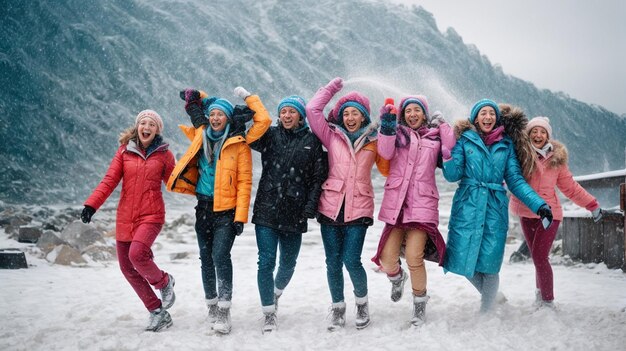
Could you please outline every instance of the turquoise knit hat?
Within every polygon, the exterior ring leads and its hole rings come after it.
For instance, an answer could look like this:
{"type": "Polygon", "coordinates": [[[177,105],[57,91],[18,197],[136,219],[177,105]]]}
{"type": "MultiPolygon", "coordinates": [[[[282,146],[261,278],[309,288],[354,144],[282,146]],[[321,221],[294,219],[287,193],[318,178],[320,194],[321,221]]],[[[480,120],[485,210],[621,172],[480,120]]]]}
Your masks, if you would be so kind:
{"type": "Polygon", "coordinates": [[[479,112],[483,107],[488,106],[492,107],[495,111],[496,115],[496,121],[499,122],[500,120],[500,111],[498,106],[494,101],[487,99],[482,99],[475,103],[471,110],[471,113],[469,119],[470,123],[474,124],[476,118],[479,112]]]}
{"type": "Polygon", "coordinates": [[[291,95],[281,100],[278,106],[278,113],[280,116],[280,111],[285,107],[289,106],[295,108],[298,112],[303,120],[306,119],[306,111],[305,107],[307,102],[301,96],[295,95],[291,95]]]}
{"type": "Polygon", "coordinates": [[[209,105],[208,110],[209,114],[213,109],[218,109],[225,113],[228,119],[232,119],[233,114],[234,110],[234,106],[227,100],[222,98],[218,98],[209,105]]]}

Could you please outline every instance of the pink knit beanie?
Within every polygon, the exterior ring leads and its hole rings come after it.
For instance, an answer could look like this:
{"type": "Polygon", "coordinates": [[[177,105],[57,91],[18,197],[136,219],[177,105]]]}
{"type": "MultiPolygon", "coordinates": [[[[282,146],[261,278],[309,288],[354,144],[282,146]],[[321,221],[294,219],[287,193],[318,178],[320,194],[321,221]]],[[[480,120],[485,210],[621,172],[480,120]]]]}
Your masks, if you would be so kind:
{"type": "Polygon", "coordinates": [[[157,124],[157,134],[161,134],[163,130],[163,121],[160,115],[156,112],[153,110],[147,109],[142,111],[137,115],[135,123],[135,126],[138,126],[141,120],[145,118],[147,118],[151,120],[157,124]]]}
{"type": "Polygon", "coordinates": [[[544,128],[547,132],[548,136],[548,140],[552,138],[552,129],[550,125],[550,122],[548,117],[539,116],[531,119],[528,123],[526,128],[526,132],[530,134],[531,129],[538,126],[544,128]]]}

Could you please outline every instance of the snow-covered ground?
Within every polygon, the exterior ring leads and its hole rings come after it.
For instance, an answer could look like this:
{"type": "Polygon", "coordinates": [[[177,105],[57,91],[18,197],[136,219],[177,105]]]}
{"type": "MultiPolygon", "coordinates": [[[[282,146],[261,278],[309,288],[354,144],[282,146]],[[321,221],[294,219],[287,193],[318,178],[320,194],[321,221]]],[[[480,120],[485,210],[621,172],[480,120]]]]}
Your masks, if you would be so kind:
{"type": "MultiPolygon", "coordinates": [[[[324,255],[317,222],[310,221],[309,233],[305,234],[295,275],[280,301],[278,331],[269,335],[261,334],[262,315],[256,281],[257,250],[252,224],[246,225],[243,235],[237,238],[232,253],[234,264],[233,328],[230,335],[218,336],[209,332],[200,278],[200,266],[193,226],[183,225],[174,237],[162,235],[153,247],[157,263],[176,277],[177,302],[170,310],[175,325],[160,333],[143,332],[149,315],[120,272],[116,262],[91,263],[86,267],[70,267],[53,265],[31,253],[27,257],[30,268],[17,270],[0,270],[0,350],[294,350],[402,350],[413,349],[448,350],[624,350],[626,343],[626,274],[619,270],[608,270],[604,264],[571,264],[561,257],[554,257],[556,311],[534,308],[534,271],[532,263],[508,264],[508,257],[520,242],[508,244],[501,273],[501,290],[509,300],[490,315],[478,315],[479,295],[463,277],[445,273],[431,261],[427,263],[429,294],[431,298],[427,307],[427,323],[420,328],[409,328],[411,301],[409,283],[401,301],[394,303],[389,299],[390,285],[384,274],[376,273],[369,258],[374,254],[382,225],[378,222],[369,230],[363,253],[363,261],[367,269],[372,325],[358,332],[354,326],[354,301],[351,284],[346,272],[347,325],[344,331],[332,333],[326,331],[330,297],[326,281],[324,255]],[[176,253],[190,252],[186,259],[172,259],[176,253]]],[[[168,207],[168,221],[178,218],[184,213],[192,214],[193,200],[189,202],[168,207]]],[[[28,245],[11,240],[0,229],[0,247],[19,247],[28,251],[28,245]]],[[[449,199],[452,193],[442,193],[442,217],[449,215],[449,199]]]]}

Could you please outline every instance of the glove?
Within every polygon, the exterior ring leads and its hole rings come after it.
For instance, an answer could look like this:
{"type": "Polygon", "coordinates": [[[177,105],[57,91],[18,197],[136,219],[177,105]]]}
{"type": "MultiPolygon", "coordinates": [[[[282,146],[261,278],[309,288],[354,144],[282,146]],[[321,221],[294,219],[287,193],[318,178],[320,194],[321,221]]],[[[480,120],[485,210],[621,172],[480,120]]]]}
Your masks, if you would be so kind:
{"type": "Polygon", "coordinates": [[[602,219],[603,215],[603,210],[599,207],[592,211],[591,211],[593,218],[594,223],[596,223],[600,221],[602,219]]]}
{"type": "Polygon", "coordinates": [[[391,104],[388,104],[380,108],[380,116],[381,124],[380,133],[384,135],[390,136],[396,134],[397,119],[395,107],[391,104]]]}
{"type": "Polygon", "coordinates": [[[197,89],[187,88],[179,93],[180,98],[186,102],[188,104],[192,102],[196,102],[201,99],[200,98],[200,93],[197,89]]]}
{"type": "Polygon", "coordinates": [[[252,120],[255,113],[252,109],[244,105],[236,105],[234,108],[232,118],[230,130],[229,135],[245,134],[246,128],[246,123],[252,120]]]}
{"type": "Polygon", "coordinates": [[[234,221],[233,226],[235,230],[235,234],[238,236],[243,232],[244,224],[241,222],[234,221]]]}
{"type": "Polygon", "coordinates": [[[333,79],[325,86],[326,89],[334,95],[335,94],[343,88],[343,83],[342,78],[338,77],[337,77],[333,79]]]}
{"type": "Polygon", "coordinates": [[[546,229],[552,224],[553,218],[552,212],[550,208],[547,204],[543,204],[538,210],[537,213],[540,217],[545,230],[546,229]]]}
{"type": "Polygon", "coordinates": [[[234,94],[239,97],[245,101],[246,98],[251,95],[247,90],[242,87],[239,86],[234,89],[234,94]]]}
{"type": "Polygon", "coordinates": [[[82,211],[81,215],[81,219],[83,223],[90,223],[91,221],[92,216],[94,215],[96,211],[93,207],[86,205],[85,205],[83,210],[82,211]]]}
{"type": "Polygon", "coordinates": [[[316,214],[316,211],[311,209],[307,209],[309,208],[305,209],[303,213],[303,217],[307,219],[311,219],[315,218],[316,214]]]}
{"type": "Polygon", "coordinates": [[[210,105],[218,99],[217,97],[213,96],[209,97],[206,97],[202,99],[202,110],[205,115],[208,115],[209,113],[208,109],[210,105]]]}
{"type": "Polygon", "coordinates": [[[432,114],[430,124],[433,127],[438,127],[442,124],[447,122],[446,121],[443,115],[440,111],[436,111],[432,114]]]}

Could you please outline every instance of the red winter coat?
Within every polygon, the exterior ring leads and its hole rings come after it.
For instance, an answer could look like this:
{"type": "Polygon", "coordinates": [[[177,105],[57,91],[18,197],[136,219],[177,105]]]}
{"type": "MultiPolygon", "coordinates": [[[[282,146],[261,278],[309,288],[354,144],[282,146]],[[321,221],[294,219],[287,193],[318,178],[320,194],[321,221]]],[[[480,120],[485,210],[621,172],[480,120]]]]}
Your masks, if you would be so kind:
{"type": "Polygon", "coordinates": [[[84,204],[98,210],[122,180],[122,186],[120,198],[117,210],[116,225],[116,240],[128,242],[132,241],[135,229],[138,225],[146,223],[163,224],[165,220],[165,207],[161,190],[161,183],[167,181],[175,165],[175,160],[172,152],[168,150],[168,144],[162,144],[145,157],[134,142],[131,141],[127,144],[119,147],[103,179],[84,204]]]}

